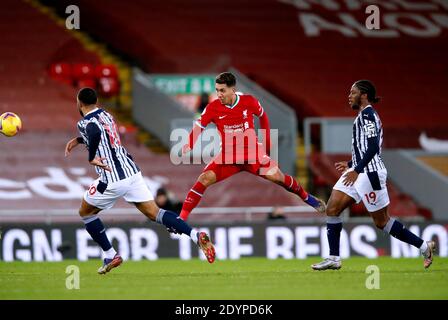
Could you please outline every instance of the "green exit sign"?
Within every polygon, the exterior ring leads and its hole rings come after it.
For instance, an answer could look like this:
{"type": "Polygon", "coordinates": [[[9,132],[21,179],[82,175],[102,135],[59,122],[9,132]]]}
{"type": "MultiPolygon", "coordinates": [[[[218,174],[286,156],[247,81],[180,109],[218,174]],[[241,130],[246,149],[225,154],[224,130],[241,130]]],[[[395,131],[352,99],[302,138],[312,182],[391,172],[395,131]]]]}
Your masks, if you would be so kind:
{"type": "Polygon", "coordinates": [[[214,81],[215,81],[214,76],[202,75],[154,75],[150,75],[156,87],[160,90],[170,95],[185,94],[200,94],[204,92],[211,93],[215,91],[214,81]]]}

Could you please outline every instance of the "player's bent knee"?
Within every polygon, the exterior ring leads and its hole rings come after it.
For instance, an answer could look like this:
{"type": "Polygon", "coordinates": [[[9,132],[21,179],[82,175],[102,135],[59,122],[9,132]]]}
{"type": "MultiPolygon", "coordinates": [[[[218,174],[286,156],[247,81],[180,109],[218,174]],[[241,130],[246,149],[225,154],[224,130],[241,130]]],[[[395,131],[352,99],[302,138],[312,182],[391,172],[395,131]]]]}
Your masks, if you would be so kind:
{"type": "Polygon", "coordinates": [[[208,171],[203,173],[199,176],[198,181],[202,184],[207,187],[216,182],[216,176],[212,171],[208,171]]]}
{"type": "Polygon", "coordinates": [[[276,166],[274,166],[267,171],[266,176],[267,177],[272,177],[267,179],[271,180],[277,182],[277,181],[281,182],[282,178],[283,175],[281,173],[278,167],[276,166]]]}
{"type": "Polygon", "coordinates": [[[270,169],[269,170],[264,177],[268,180],[278,184],[283,185],[284,181],[284,177],[283,175],[278,168],[279,167],[275,167],[270,169]]]}
{"type": "Polygon", "coordinates": [[[341,212],[341,211],[338,207],[334,206],[327,206],[326,211],[326,215],[329,216],[339,216],[341,212]]]}
{"type": "Polygon", "coordinates": [[[85,217],[92,216],[96,214],[100,211],[100,209],[87,207],[83,206],[82,205],[78,212],[80,216],[80,217],[84,218],[85,217]]]}
{"type": "Polygon", "coordinates": [[[374,212],[371,212],[371,215],[377,228],[382,230],[386,225],[388,222],[390,218],[388,214],[387,207],[386,207],[382,209],[374,212]]]}

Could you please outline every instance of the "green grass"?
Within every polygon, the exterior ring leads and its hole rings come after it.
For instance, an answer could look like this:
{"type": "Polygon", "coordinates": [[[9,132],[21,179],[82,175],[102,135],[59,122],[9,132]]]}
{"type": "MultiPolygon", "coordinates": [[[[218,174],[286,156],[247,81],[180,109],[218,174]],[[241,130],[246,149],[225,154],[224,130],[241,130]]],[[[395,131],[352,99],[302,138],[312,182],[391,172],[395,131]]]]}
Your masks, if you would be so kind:
{"type": "Polygon", "coordinates": [[[198,260],[183,261],[176,259],[162,259],[155,261],[127,261],[120,267],[103,276],[98,275],[96,271],[100,263],[98,259],[85,262],[74,261],[29,263],[17,262],[8,263],[0,262],[0,300],[9,299],[172,299],[198,299],[202,300],[235,299],[270,299],[274,300],[307,299],[448,299],[448,258],[436,258],[430,269],[424,271],[422,259],[394,259],[382,257],[377,259],[355,258],[345,259],[341,270],[319,272],[310,270],[310,264],[320,260],[316,258],[301,260],[270,260],[263,258],[247,258],[239,260],[217,261],[211,265],[204,261],[198,260]],[[66,278],[70,275],[65,273],[67,265],[77,265],[80,269],[80,290],[70,290],[66,289],[66,278]],[[370,265],[377,265],[380,271],[380,290],[368,290],[365,285],[368,275],[365,268],[370,265]]]}

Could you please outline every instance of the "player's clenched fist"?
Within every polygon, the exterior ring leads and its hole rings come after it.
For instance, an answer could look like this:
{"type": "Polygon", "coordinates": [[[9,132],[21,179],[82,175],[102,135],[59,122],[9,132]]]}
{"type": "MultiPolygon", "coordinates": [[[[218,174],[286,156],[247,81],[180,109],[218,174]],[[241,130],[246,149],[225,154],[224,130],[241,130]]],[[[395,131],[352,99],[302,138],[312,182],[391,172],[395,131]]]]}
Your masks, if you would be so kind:
{"type": "Polygon", "coordinates": [[[106,159],[105,157],[97,157],[95,158],[89,162],[92,165],[97,166],[107,171],[111,172],[111,171],[110,167],[106,164],[102,162],[102,161],[106,159]]]}
{"type": "Polygon", "coordinates": [[[65,155],[66,157],[70,154],[71,150],[79,144],[78,140],[76,139],[78,138],[73,138],[75,139],[71,139],[66,145],[65,151],[65,155]]]}
{"type": "Polygon", "coordinates": [[[348,162],[346,161],[341,161],[343,162],[339,162],[335,163],[335,167],[337,170],[342,172],[348,169],[348,162]]]}

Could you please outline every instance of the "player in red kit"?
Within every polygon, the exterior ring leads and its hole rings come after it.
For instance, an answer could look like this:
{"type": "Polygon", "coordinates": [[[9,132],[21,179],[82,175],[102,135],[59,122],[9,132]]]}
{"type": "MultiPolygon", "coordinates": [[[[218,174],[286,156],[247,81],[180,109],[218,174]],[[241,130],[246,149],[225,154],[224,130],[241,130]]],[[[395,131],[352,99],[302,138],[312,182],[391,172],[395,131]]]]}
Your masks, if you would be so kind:
{"type": "Polygon", "coordinates": [[[190,134],[189,141],[181,150],[184,154],[190,151],[201,133],[209,123],[213,122],[218,129],[221,139],[221,151],[205,168],[189,192],[184,202],[180,215],[181,219],[186,220],[191,212],[199,203],[207,187],[215,183],[223,180],[241,171],[246,171],[264,178],[282,186],[287,190],[297,195],[305,202],[321,213],[325,212],[326,206],[325,202],[307,193],[293,177],[285,174],[280,170],[277,163],[269,157],[270,151],[270,130],[268,118],[263,108],[256,98],[250,95],[236,94],[236,78],[232,73],[224,72],[216,77],[215,86],[218,98],[209,104],[195,124],[190,134]],[[254,126],[254,116],[258,117],[264,134],[264,145],[258,142],[254,126]]]}

